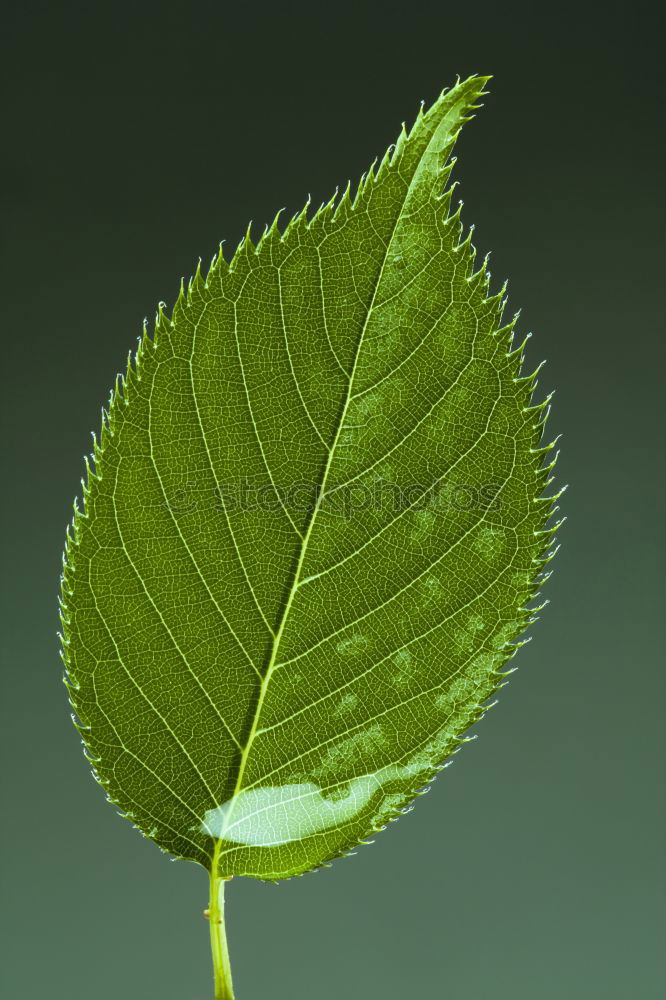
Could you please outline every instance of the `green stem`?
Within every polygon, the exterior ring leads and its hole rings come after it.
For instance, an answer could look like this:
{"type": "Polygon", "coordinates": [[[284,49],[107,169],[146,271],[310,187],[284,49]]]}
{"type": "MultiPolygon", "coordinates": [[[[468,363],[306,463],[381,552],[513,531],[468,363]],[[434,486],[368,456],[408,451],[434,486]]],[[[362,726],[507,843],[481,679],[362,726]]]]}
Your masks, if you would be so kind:
{"type": "Polygon", "coordinates": [[[218,864],[214,863],[210,878],[210,894],[209,915],[215,992],[214,996],[215,1000],[234,1000],[234,996],[224,917],[224,885],[226,880],[216,875],[218,864]]]}

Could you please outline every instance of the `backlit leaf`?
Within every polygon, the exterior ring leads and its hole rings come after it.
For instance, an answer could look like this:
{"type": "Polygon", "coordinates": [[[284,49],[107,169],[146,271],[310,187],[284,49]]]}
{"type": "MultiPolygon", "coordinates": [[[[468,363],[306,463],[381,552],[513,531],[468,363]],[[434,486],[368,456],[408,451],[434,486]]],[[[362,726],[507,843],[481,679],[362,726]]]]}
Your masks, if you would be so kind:
{"type": "Polygon", "coordinates": [[[136,356],[114,391],[67,547],[63,585],[63,644],[70,694],[88,755],[108,795],[142,831],[170,853],[231,874],[281,878],[309,870],[349,850],[398,815],[431,780],[501,682],[547,560],[553,499],[542,497],[551,467],[540,444],[547,403],[531,405],[535,376],[521,376],[522,347],[512,348],[513,321],[502,326],[504,290],[491,295],[485,265],[474,271],[474,250],[450,204],[450,150],[487,80],[473,77],[443,94],[364,177],[353,197],[348,190],[308,218],[307,208],[281,232],[276,221],[255,247],[248,234],[229,264],[221,254],[181,292],[171,317],[161,310],[153,334],[145,333],[136,356]]]}

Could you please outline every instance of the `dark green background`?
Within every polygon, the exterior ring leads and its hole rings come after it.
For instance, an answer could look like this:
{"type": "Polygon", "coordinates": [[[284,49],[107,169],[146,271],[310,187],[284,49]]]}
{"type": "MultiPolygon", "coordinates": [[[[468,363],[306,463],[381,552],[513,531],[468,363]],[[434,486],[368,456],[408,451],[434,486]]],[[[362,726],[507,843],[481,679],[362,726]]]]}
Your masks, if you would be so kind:
{"type": "Polygon", "coordinates": [[[510,276],[510,308],[522,307],[521,331],[534,330],[529,363],[548,358],[541,386],[557,389],[550,433],[564,432],[558,480],[572,484],[562,503],[568,518],[548,595],[552,603],[517,660],[519,671],[466,750],[410,815],[333,869],[275,886],[240,879],[229,888],[230,932],[238,999],[313,1000],[431,997],[443,1000],[652,1000],[663,988],[660,842],[664,819],[658,772],[664,709],[660,536],[663,489],[658,403],[663,392],[663,239],[657,145],[663,97],[658,7],[638,4],[393,3],[323,6],[156,3],[15,5],[4,13],[2,140],[2,349],[6,447],[13,465],[4,481],[3,778],[4,950],[0,989],[5,998],[210,1000],[205,874],[184,863],[172,864],[113,812],[90,777],[68,716],[56,641],[56,596],[64,531],[90,439],[114,378],[160,298],[172,305],[180,281],[224,239],[232,250],[251,217],[259,230],[281,206],[298,210],[309,191],[315,204],[362,171],[396,137],[399,124],[460,74],[493,72],[492,96],[460,142],[457,178],[480,253],[491,249],[495,283],[510,276]]]}

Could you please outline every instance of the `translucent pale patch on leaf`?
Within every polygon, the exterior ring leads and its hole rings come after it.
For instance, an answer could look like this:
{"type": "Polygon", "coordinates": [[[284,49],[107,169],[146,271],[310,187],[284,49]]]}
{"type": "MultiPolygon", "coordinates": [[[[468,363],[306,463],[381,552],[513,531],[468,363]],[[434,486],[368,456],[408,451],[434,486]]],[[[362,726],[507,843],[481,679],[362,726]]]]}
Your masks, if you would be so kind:
{"type": "Polygon", "coordinates": [[[380,807],[375,815],[373,823],[373,831],[379,831],[387,821],[400,810],[404,801],[404,796],[400,793],[385,795],[380,807]]]}
{"type": "Polygon", "coordinates": [[[512,584],[519,592],[523,592],[529,589],[532,583],[532,578],[529,572],[522,571],[514,574],[512,578],[512,584]]]}
{"type": "Polygon", "coordinates": [[[474,541],[474,547],[484,558],[490,561],[499,556],[505,547],[506,543],[506,539],[504,531],[500,528],[488,526],[482,526],[477,535],[474,541]]]}
{"type": "Polygon", "coordinates": [[[421,584],[421,591],[425,603],[427,604],[441,600],[445,592],[444,588],[440,580],[434,574],[430,574],[424,578],[421,584]]]}
{"type": "Polygon", "coordinates": [[[337,653],[344,656],[349,655],[356,655],[360,653],[367,644],[366,638],[360,634],[356,634],[337,643],[336,648],[337,653]]]}
{"type": "Polygon", "coordinates": [[[464,629],[458,629],[454,635],[454,641],[458,650],[465,653],[471,651],[473,648],[475,643],[474,634],[464,629]]]}
{"type": "Polygon", "coordinates": [[[399,477],[393,464],[387,461],[383,461],[375,468],[372,480],[373,482],[378,483],[384,482],[389,483],[393,482],[399,477]]]}
{"type": "Polygon", "coordinates": [[[468,619],[466,625],[466,630],[471,633],[482,631],[486,628],[485,622],[483,620],[479,615],[471,615],[468,619]]]}
{"type": "Polygon", "coordinates": [[[343,714],[354,710],[358,704],[359,699],[357,695],[353,693],[346,693],[339,701],[336,708],[336,713],[341,713],[343,714]]]}
{"type": "Polygon", "coordinates": [[[319,765],[313,773],[315,777],[324,778],[338,773],[345,768],[351,767],[360,759],[367,759],[380,748],[385,741],[384,732],[380,724],[375,724],[335,743],[327,752],[319,765]]]}
{"type": "Polygon", "coordinates": [[[372,415],[381,418],[384,395],[381,391],[375,391],[364,394],[350,404],[348,418],[348,427],[354,427],[354,420],[366,420],[372,415]]]}
{"type": "Polygon", "coordinates": [[[435,521],[435,514],[433,510],[417,510],[413,515],[413,522],[414,526],[410,532],[410,537],[412,541],[419,542],[426,538],[432,532],[435,521]]]}
{"type": "Polygon", "coordinates": [[[519,627],[517,623],[512,621],[506,624],[500,629],[495,638],[498,650],[504,649],[519,630],[519,627]]]}
{"type": "Polygon", "coordinates": [[[502,660],[495,654],[484,652],[475,657],[468,667],[466,674],[459,677],[448,684],[446,690],[442,691],[435,699],[435,704],[440,711],[454,711],[471,702],[478,702],[486,698],[493,689],[493,672],[502,660]]]}
{"type": "Polygon", "coordinates": [[[337,828],[355,817],[378,797],[375,821],[384,822],[403,799],[403,794],[394,791],[384,792],[385,788],[399,782],[407,782],[411,785],[422,775],[425,779],[436,763],[434,756],[436,745],[435,741],[404,765],[389,765],[371,774],[361,776],[327,794],[324,790],[312,782],[255,788],[243,791],[218,807],[207,811],[201,829],[208,836],[233,843],[258,847],[274,847],[337,828]]]}
{"type": "Polygon", "coordinates": [[[390,661],[395,670],[391,678],[393,684],[398,688],[405,688],[414,677],[417,672],[417,664],[412,653],[407,649],[401,649],[392,655],[390,661]]]}

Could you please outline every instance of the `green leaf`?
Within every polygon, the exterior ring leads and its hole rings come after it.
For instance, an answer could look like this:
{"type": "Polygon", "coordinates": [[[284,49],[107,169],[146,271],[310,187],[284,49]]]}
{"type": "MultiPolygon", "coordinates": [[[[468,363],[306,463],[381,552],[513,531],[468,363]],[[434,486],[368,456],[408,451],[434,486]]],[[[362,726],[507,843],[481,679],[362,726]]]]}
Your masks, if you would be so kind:
{"type": "Polygon", "coordinates": [[[353,200],[348,189],[308,218],[307,207],[281,233],[276,220],[255,248],[248,233],[229,264],[220,253],[204,279],[198,271],[169,318],[161,308],[152,338],[145,332],[135,359],[115,388],[67,547],[62,592],[63,644],[70,695],[88,756],[111,801],[163,849],[206,866],[222,877],[238,874],[277,879],[306,871],[350,850],[397,815],[428,785],[501,682],[549,556],[553,499],[542,496],[551,470],[540,443],[547,404],[531,405],[535,376],[521,377],[522,346],[512,349],[513,322],[501,325],[505,291],[489,295],[486,265],[475,271],[470,235],[463,239],[458,210],[450,215],[450,149],[488,79],[473,77],[444,93],[363,178],[353,200]]]}

